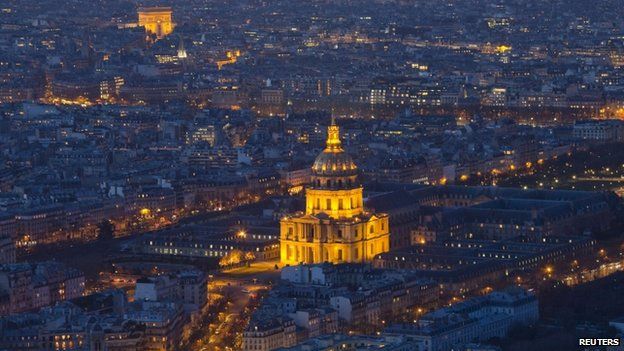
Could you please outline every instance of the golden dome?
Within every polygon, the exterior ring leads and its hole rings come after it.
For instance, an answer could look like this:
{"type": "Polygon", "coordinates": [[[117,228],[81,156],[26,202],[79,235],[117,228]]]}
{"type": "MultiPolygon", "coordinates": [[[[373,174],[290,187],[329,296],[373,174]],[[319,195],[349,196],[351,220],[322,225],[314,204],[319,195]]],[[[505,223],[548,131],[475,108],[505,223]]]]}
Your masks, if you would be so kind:
{"type": "Polygon", "coordinates": [[[333,123],[328,128],[328,134],[326,148],[317,157],[312,167],[313,174],[317,176],[336,176],[340,177],[356,175],[357,173],[357,168],[350,155],[344,151],[342,147],[339,132],[339,127],[333,123]]]}

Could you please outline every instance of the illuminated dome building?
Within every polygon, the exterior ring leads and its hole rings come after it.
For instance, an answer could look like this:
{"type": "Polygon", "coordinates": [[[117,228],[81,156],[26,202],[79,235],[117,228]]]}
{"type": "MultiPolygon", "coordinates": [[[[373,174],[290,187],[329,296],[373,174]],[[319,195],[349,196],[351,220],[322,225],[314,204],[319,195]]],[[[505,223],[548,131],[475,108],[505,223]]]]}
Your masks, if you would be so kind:
{"type": "Polygon", "coordinates": [[[338,126],[333,123],[328,127],[327,146],[316,159],[312,167],[312,177],[310,185],[306,189],[306,206],[305,213],[299,213],[283,218],[281,222],[280,249],[281,263],[286,264],[334,262],[363,262],[372,260],[374,256],[389,249],[389,239],[388,216],[384,214],[374,214],[366,211],[363,205],[363,189],[358,180],[358,170],[350,155],[342,149],[338,126]]]}

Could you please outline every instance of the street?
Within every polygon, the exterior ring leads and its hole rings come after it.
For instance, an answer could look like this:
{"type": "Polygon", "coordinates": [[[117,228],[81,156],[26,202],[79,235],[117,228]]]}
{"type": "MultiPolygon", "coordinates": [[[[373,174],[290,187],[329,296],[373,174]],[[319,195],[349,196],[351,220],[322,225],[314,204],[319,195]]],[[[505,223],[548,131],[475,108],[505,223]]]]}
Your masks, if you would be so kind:
{"type": "Polygon", "coordinates": [[[240,268],[215,275],[209,283],[210,304],[221,296],[226,301],[221,310],[196,341],[191,344],[189,351],[213,351],[240,350],[242,342],[242,334],[251,314],[257,305],[259,296],[268,289],[278,276],[278,272],[274,270],[274,263],[256,263],[249,267],[240,268]]]}

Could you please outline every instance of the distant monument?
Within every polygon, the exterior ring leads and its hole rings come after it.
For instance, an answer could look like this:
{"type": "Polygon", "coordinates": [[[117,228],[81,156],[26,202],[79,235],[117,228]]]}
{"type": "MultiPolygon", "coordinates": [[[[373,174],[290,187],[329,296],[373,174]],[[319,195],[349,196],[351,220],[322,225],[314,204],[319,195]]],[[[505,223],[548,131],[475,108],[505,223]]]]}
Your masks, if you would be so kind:
{"type": "Polygon", "coordinates": [[[144,27],[147,34],[155,34],[158,39],[161,39],[173,32],[175,25],[172,20],[172,11],[171,7],[142,7],[138,9],[138,25],[144,27]]]}

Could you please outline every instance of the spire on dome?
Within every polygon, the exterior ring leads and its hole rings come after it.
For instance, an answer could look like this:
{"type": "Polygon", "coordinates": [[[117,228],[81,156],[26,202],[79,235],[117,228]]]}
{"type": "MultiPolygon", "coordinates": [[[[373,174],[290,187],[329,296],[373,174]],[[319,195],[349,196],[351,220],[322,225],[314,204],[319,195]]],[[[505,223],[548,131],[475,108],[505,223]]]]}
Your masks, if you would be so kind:
{"type": "Polygon", "coordinates": [[[325,152],[342,152],[343,150],[341,146],[340,133],[339,127],[335,123],[335,119],[332,113],[331,123],[328,127],[328,132],[325,152]]]}
{"type": "MultiPolygon", "coordinates": [[[[322,186],[326,186],[331,188],[354,185],[357,181],[357,167],[348,153],[342,148],[340,136],[340,130],[333,120],[327,130],[327,136],[326,147],[316,158],[312,167],[312,173],[313,177],[320,177],[324,180],[316,179],[316,180],[323,183],[322,186]],[[326,177],[333,177],[336,184],[329,185],[332,181],[327,180],[326,177]]],[[[315,186],[321,187],[320,183],[315,186]]]]}

